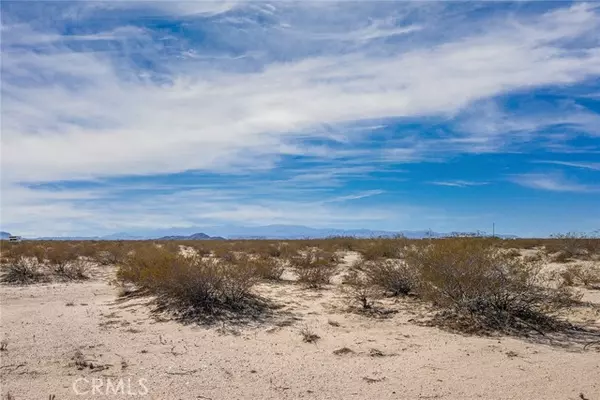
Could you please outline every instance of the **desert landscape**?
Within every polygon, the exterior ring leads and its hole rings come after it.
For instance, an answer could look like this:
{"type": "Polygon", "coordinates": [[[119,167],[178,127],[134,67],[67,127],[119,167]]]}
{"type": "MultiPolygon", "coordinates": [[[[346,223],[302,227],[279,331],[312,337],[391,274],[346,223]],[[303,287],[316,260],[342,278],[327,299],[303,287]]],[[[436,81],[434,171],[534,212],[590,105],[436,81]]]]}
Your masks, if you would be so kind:
{"type": "Polygon", "coordinates": [[[289,399],[324,400],[600,400],[600,15],[599,1],[453,1],[207,0],[165,1],[1,0],[0,17],[0,400],[87,400],[110,399],[175,400],[289,399]]]}
{"type": "Polygon", "coordinates": [[[411,240],[403,238],[373,239],[338,238],[290,241],[181,241],[91,242],[28,241],[2,244],[2,333],[1,370],[3,399],[77,399],[124,398],[171,399],[490,399],[600,399],[600,240],[566,235],[552,239],[455,238],[411,240]]]}

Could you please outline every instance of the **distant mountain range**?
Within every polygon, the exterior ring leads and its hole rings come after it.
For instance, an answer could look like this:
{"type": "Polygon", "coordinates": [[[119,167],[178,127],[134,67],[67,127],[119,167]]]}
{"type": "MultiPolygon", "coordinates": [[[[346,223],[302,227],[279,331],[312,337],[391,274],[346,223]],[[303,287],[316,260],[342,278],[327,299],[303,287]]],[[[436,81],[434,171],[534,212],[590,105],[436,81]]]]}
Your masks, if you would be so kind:
{"type": "MultiPolygon", "coordinates": [[[[148,231],[126,232],[120,232],[104,236],[86,237],[46,237],[34,238],[40,240],[146,240],[150,239],[159,240],[208,240],[231,239],[302,239],[323,238],[335,236],[348,236],[360,238],[387,237],[392,237],[400,235],[410,238],[444,237],[456,234],[486,235],[483,231],[470,233],[464,232],[441,233],[426,230],[414,231],[389,231],[362,229],[339,229],[315,228],[299,225],[268,225],[247,227],[243,226],[221,226],[205,227],[171,228],[148,231]]],[[[516,235],[495,235],[504,238],[516,238],[516,235]]]]}
{"type": "Polygon", "coordinates": [[[165,236],[157,239],[160,240],[225,240],[225,238],[217,236],[212,237],[203,233],[198,233],[187,236],[178,235],[172,236],[165,236]]]}

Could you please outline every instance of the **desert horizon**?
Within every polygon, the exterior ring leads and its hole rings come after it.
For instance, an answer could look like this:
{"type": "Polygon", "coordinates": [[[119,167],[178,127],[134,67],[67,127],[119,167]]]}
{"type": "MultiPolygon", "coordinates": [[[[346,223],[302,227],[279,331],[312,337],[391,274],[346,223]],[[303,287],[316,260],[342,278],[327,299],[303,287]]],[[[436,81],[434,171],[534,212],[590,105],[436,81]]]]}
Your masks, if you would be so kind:
{"type": "Polygon", "coordinates": [[[347,237],[305,240],[32,241],[2,242],[2,389],[7,399],[52,398],[212,398],[420,398],[589,398],[598,393],[598,355],[600,344],[600,239],[566,235],[552,239],[511,239],[464,237],[419,239],[395,238],[361,239],[347,237]]]}
{"type": "Polygon", "coordinates": [[[0,400],[199,399],[414,400],[600,400],[600,3],[592,1],[294,0],[1,0],[0,17],[0,400]]]}

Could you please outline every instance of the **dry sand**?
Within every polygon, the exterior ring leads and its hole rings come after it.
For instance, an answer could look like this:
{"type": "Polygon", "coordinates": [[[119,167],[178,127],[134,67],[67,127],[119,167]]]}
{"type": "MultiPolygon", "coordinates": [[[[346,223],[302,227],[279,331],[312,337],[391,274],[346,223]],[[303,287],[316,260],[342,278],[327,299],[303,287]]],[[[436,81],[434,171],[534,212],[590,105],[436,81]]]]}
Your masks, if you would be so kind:
{"type": "MultiPolygon", "coordinates": [[[[147,298],[118,299],[118,289],[110,284],[112,269],[96,269],[93,279],[82,283],[44,284],[22,287],[1,286],[2,336],[8,344],[2,355],[1,375],[3,396],[10,392],[15,400],[47,399],[54,394],[56,400],[117,398],[166,399],[483,399],[581,399],[600,400],[600,352],[593,345],[584,350],[580,338],[524,338],[464,336],[417,324],[427,311],[412,300],[383,300],[382,305],[399,312],[386,319],[375,319],[346,312],[342,293],[336,285],[320,290],[307,290],[290,282],[258,285],[257,292],[272,299],[281,306],[274,318],[244,326],[225,324],[208,327],[195,324],[186,325],[153,315],[147,298]],[[304,343],[299,332],[308,327],[322,338],[315,343],[304,343]]],[[[575,312],[578,319],[600,328],[599,308],[589,307],[575,312]]],[[[585,291],[585,300],[600,305],[600,291],[585,291]]]]}

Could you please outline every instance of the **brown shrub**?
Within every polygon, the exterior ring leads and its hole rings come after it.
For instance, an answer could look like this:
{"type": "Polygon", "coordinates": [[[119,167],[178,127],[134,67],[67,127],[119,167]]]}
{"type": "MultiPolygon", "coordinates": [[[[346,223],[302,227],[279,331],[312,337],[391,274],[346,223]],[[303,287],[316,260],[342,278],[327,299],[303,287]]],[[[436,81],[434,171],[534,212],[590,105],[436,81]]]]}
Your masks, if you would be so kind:
{"type": "Polygon", "coordinates": [[[401,255],[408,242],[407,239],[401,238],[377,238],[379,239],[364,240],[358,249],[364,260],[370,261],[385,258],[399,258],[401,255]]]}
{"type": "Polygon", "coordinates": [[[514,248],[510,248],[505,251],[505,256],[508,257],[513,258],[517,258],[521,256],[521,254],[519,250],[514,248]]]}
{"type": "Polygon", "coordinates": [[[117,275],[121,281],[134,283],[142,288],[160,296],[162,300],[182,306],[211,312],[215,312],[220,308],[235,308],[243,306],[244,301],[250,296],[250,290],[256,281],[254,270],[240,265],[226,263],[219,259],[204,259],[200,257],[186,257],[155,246],[146,246],[139,249],[120,266],[117,275]]]}
{"type": "Polygon", "coordinates": [[[19,257],[16,259],[12,260],[7,264],[3,266],[2,282],[12,284],[23,285],[35,283],[44,282],[47,280],[47,276],[41,271],[41,267],[37,259],[28,259],[24,257],[19,257]]]}
{"type": "Polygon", "coordinates": [[[107,242],[99,246],[93,257],[95,261],[102,265],[116,265],[122,262],[127,256],[132,249],[132,244],[127,244],[120,241],[114,242],[107,242]]]}
{"type": "Polygon", "coordinates": [[[77,259],[59,268],[54,268],[53,271],[54,275],[63,280],[72,281],[85,280],[89,279],[88,270],[89,270],[87,261],[77,259]]]}
{"type": "Polygon", "coordinates": [[[416,288],[418,281],[418,277],[415,269],[410,267],[404,262],[397,260],[382,260],[369,263],[368,262],[364,268],[367,277],[370,284],[380,287],[394,296],[401,295],[407,295],[416,288]]]}
{"type": "Polygon", "coordinates": [[[480,241],[465,239],[435,240],[428,246],[419,250],[412,250],[407,253],[406,262],[419,272],[421,282],[419,293],[423,298],[451,312],[446,313],[446,320],[461,321],[460,329],[488,329],[512,332],[533,329],[539,331],[556,329],[560,326],[555,317],[555,313],[575,300],[574,294],[564,288],[554,289],[543,285],[540,269],[541,263],[528,262],[508,256],[497,248],[480,241]]]}
{"type": "Polygon", "coordinates": [[[579,263],[570,265],[563,271],[560,274],[563,280],[563,284],[567,286],[573,286],[578,284],[586,286],[594,286],[600,283],[600,264],[591,262],[586,263],[579,263]]]}
{"type": "Polygon", "coordinates": [[[237,265],[245,264],[241,266],[253,270],[258,278],[270,280],[280,280],[285,268],[282,260],[277,258],[265,255],[254,256],[252,257],[245,255],[240,255],[235,262],[237,265]]]}
{"type": "Polygon", "coordinates": [[[328,284],[335,273],[339,259],[335,254],[323,251],[319,249],[309,249],[302,254],[294,257],[290,260],[292,266],[298,277],[298,281],[307,285],[312,288],[318,288],[324,284],[328,284]]]}
{"type": "Polygon", "coordinates": [[[549,253],[558,253],[558,262],[563,262],[572,258],[590,258],[596,255],[600,254],[600,238],[595,235],[589,235],[571,232],[564,234],[558,234],[552,235],[552,239],[547,241],[545,244],[546,251],[549,253]]]}
{"type": "Polygon", "coordinates": [[[361,306],[363,310],[371,308],[373,299],[377,296],[377,292],[367,276],[356,270],[354,270],[349,273],[344,282],[344,291],[346,294],[348,299],[351,303],[358,302],[361,306]]]}

